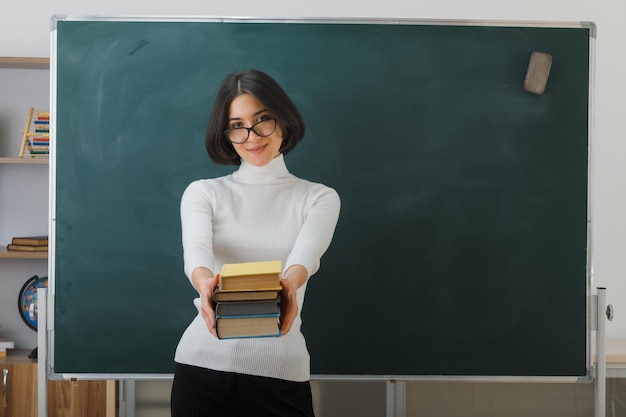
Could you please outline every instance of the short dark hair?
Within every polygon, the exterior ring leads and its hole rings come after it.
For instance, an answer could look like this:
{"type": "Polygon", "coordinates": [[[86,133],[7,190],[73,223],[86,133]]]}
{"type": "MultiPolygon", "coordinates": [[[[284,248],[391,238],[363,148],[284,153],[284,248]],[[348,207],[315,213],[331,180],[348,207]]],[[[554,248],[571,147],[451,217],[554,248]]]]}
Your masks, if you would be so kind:
{"type": "Polygon", "coordinates": [[[228,121],[230,104],[236,97],[247,93],[259,100],[276,119],[282,130],[283,140],[280,150],[285,155],[292,150],[303,137],[305,132],[305,125],[300,111],[282,88],[273,78],[261,71],[255,69],[231,73],[223,81],[217,93],[205,136],[205,144],[207,152],[212,161],[217,164],[230,165],[240,165],[241,161],[232,144],[225,137],[223,133],[228,127],[228,121]]]}

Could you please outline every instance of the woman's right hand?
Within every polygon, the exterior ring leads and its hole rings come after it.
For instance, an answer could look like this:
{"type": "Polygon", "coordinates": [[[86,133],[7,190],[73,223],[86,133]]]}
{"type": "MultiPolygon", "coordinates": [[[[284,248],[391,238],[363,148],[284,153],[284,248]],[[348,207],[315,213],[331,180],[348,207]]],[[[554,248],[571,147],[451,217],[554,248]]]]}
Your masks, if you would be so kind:
{"type": "Polygon", "coordinates": [[[202,316],[210,333],[217,337],[215,312],[213,302],[213,293],[219,282],[219,275],[215,276],[206,268],[196,268],[193,273],[193,284],[200,296],[202,316]]]}

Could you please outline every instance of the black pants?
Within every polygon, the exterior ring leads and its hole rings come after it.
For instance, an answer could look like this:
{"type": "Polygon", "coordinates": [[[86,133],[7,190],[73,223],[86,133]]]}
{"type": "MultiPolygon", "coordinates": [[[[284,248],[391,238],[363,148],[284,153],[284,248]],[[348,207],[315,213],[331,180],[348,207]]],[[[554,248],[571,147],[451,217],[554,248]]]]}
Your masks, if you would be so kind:
{"type": "Polygon", "coordinates": [[[176,367],[171,396],[171,417],[314,417],[311,390],[309,382],[295,382],[278,379],[211,370],[177,363],[176,367]]]}

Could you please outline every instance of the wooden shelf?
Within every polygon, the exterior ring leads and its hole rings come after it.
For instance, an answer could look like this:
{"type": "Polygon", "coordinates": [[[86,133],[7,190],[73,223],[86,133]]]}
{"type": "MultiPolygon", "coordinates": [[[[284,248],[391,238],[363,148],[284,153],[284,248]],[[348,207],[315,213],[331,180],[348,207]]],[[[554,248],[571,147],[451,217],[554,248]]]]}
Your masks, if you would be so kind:
{"type": "Polygon", "coordinates": [[[6,246],[0,246],[0,259],[48,259],[48,251],[43,252],[15,251],[8,251],[6,246]]]}
{"type": "MultiPolygon", "coordinates": [[[[49,379],[42,384],[46,388],[47,396],[47,409],[46,416],[57,417],[66,416],[75,417],[87,415],[106,417],[116,417],[118,406],[116,399],[116,393],[119,388],[115,380],[53,380],[49,379]]],[[[37,359],[27,358],[32,350],[20,349],[8,349],[6,357],[0,358],[0,370],[9,370],[5,380],[7,390],[3,396],[4,402],[3,407],[0,411],[0,416],[37,416],[37,392],[39,385],[38,376],[37,359]]]]}
{"type": "Polygon", "coordinates": [[[27,69],[49,69],[50,65],[50,58],[41,58],[19,57],[0,57],[0,68],[27,69]]]}
{"type": "Polygon", "coordinates": [[[7,356],[0,358],[0,364],[9,363],[36,363],[38,360],[30,358],[28,356],[31,352],[31,350],[23,349],[7,349],[7,356]]]}
{"type": "Polygon", "coordinates": [[[49,164],[49,158],[45,157],[30,157],[26,158],[14,157],[0,157],[0,164],[49,164]]]}

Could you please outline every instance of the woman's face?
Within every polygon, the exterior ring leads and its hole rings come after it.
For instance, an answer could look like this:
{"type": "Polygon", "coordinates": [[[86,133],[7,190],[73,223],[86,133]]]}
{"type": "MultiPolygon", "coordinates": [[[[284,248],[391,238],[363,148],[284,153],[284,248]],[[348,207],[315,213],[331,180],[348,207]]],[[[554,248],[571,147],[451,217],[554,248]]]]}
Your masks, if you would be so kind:
{"type": "MultiPolygon", "coordinates": [[[[232,143],[233,147],[241,159],[255,166],[263,166],[267,164],[278,155],[283,140],[281,127],[276,122],[276,129],[269,136],[261,137],[251,130],[249,132],[248,140],[240,144],[232,143]]],[[[261,121],[274,117],[265,107],[262,103],[250,94],[243,94],[236,97],[230,104],[229,111],[228,129],[239,128],[244,127],[249,128],[261,121]]]]}

